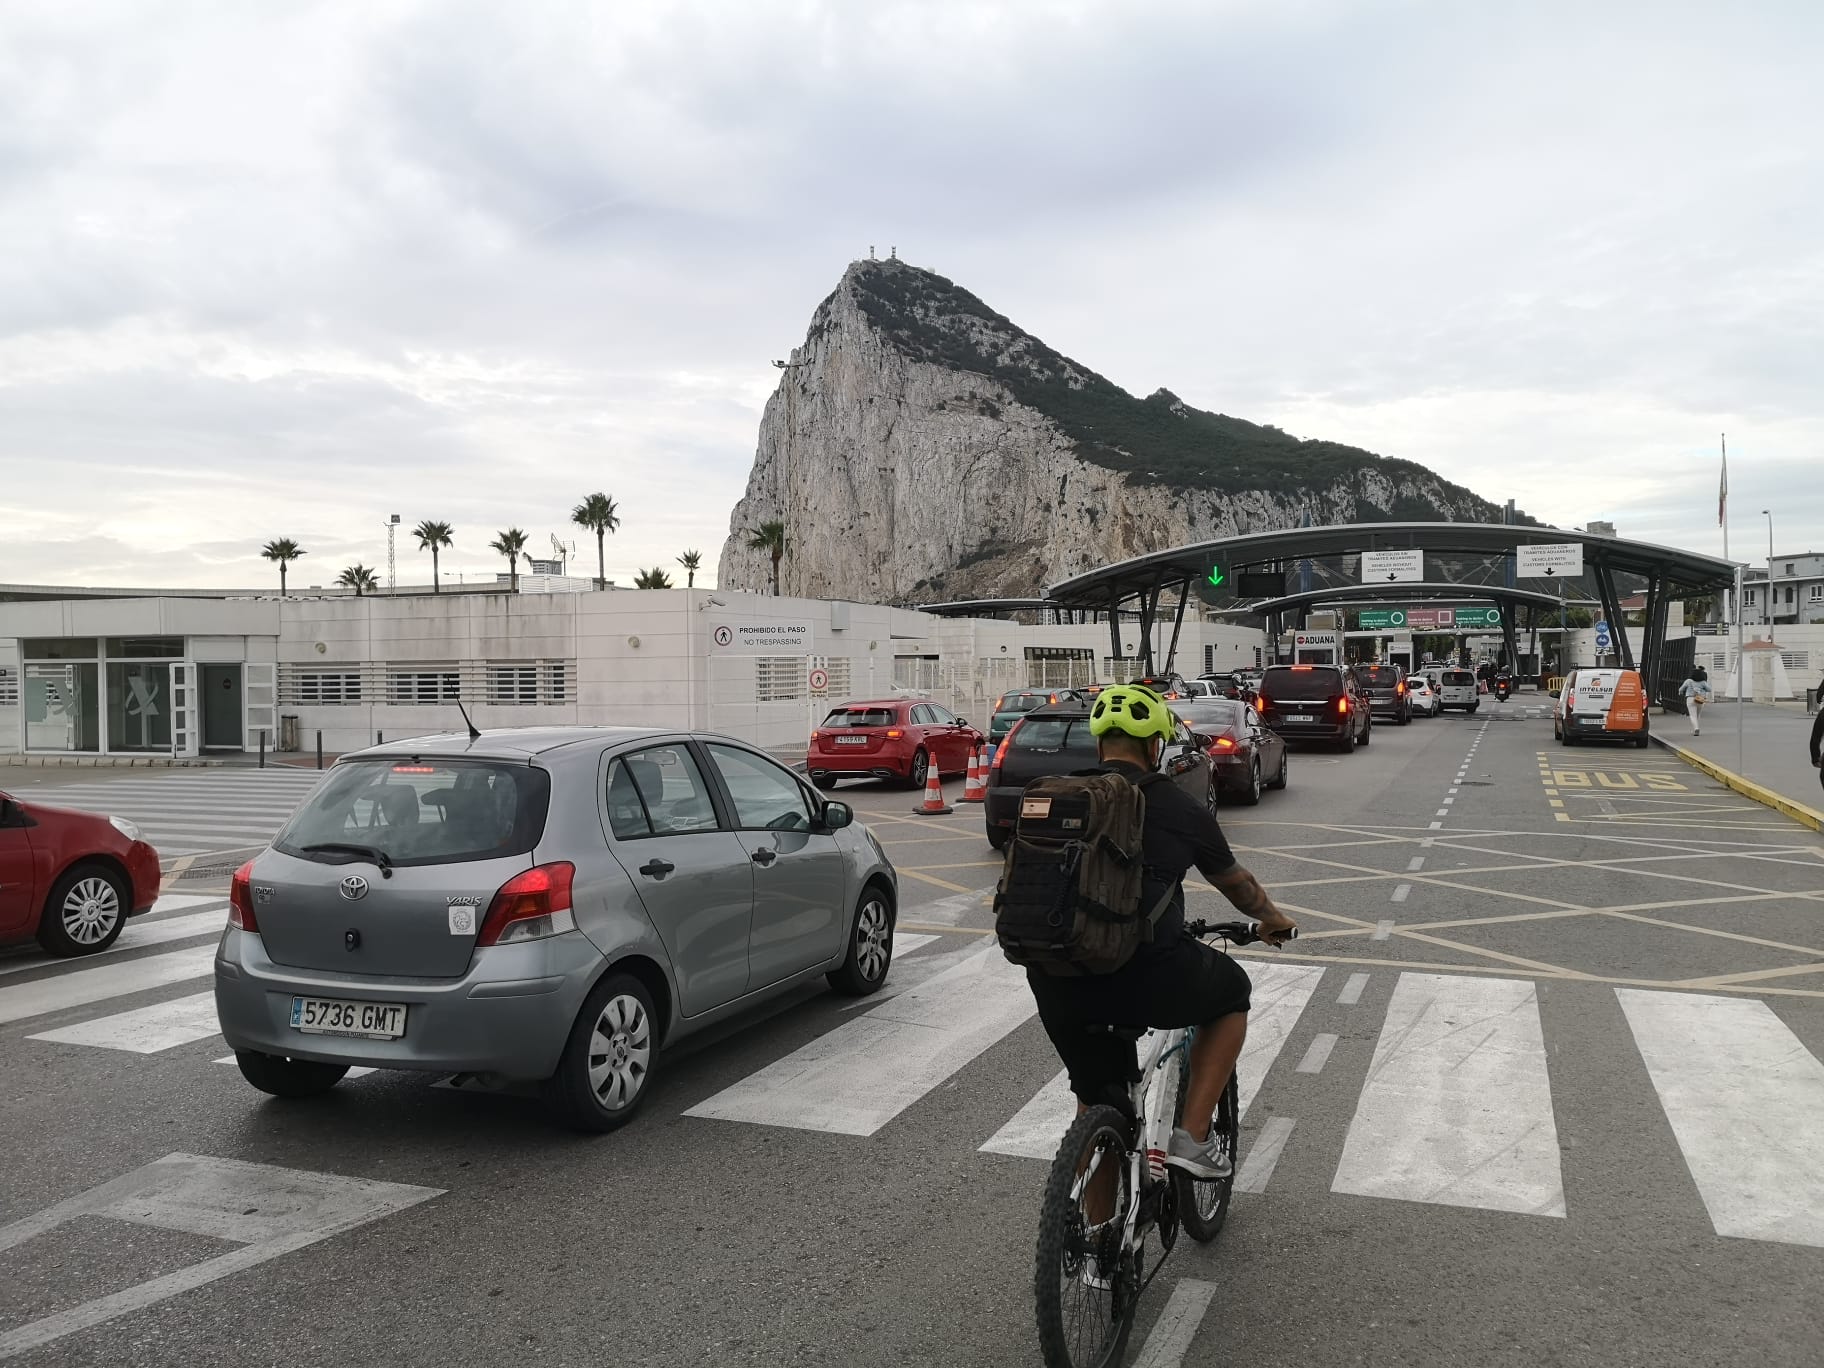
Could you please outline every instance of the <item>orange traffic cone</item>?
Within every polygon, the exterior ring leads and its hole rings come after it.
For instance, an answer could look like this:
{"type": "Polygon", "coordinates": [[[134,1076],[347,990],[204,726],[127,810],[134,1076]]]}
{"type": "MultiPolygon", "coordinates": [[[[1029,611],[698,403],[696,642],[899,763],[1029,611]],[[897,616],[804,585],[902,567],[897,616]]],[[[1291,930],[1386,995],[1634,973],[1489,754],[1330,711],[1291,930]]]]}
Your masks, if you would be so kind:
{"type": "Polygon", "coordinates": [[[929,767],[924,800],[921,805],[913,810],[914,815],[945,815],[954,811],[945,801],[937,766],[934,762],[929,767]]]}
{"type": "Polygon", "coordinates": [[[964,803],[984,803],[987,783],[987,759],[985,743],[972,749],[964,790],[960,800],[964,803]]]}

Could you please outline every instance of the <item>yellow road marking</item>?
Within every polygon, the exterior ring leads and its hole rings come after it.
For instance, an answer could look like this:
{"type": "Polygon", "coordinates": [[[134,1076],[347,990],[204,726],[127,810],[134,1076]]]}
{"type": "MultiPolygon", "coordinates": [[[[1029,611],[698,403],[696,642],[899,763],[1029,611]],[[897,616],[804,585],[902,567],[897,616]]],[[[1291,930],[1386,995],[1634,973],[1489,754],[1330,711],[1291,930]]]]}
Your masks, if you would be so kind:
{"type": "Polygon", "coordinates": [[[970,888],[932,875],[922,873],[917,870],[909,868],[897,868],[897,872],[929,884],[951,891],[961,893],[978,892],[982,890],[970,888]]]}

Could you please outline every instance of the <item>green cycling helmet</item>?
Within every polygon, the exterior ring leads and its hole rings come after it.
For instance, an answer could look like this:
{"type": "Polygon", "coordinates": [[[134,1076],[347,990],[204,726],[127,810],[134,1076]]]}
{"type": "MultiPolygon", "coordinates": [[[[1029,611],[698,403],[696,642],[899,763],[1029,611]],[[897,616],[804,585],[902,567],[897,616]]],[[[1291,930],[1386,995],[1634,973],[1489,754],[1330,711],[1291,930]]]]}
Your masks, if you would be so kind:
{"type": "Polygon", "coordinates": [[[1149,687],[1129,684],[1111,687],[1100,691],[1091,710],[1090,727],[1092,736],[1100,737],[1111,731],[1118,731],[1142,741],[1155,736],[1169,740],[1175,732],[1175,721],[1164,699],[1149,687]]]}

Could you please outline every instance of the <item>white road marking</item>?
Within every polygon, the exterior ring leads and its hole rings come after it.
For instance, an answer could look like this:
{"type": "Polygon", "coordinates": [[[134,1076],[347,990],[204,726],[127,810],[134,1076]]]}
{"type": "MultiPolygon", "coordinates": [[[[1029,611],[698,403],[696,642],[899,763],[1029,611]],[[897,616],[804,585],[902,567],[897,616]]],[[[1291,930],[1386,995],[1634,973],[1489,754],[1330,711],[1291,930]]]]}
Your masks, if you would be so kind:
{"type": "Polygon", "coordinates": [[[1562,1217],[1565,1207],[1557,1137],[1535,988],[1530,981],[1403,973],[1396,985],[1332,1186],[1335,1192],[1562,1217]]]}
{"type": "Polygon", "coordinates": [[[226,900],[211,899],[219,905],[216,911],[195,913],[149,922],[131,919],[113,947],[76,961],[40,954],[25,956],[0,966],[0,976],[31,970],[78,963],[86,965],[123,952],[202,935],[218,935],[226,927],[226,900]]]}
{"type": "Polygon", "coordinates": [[[213,990],[113,1015],[92,1019],[28,1037],[34,1040],[98,1047],[147,1055],[214,1036],[220,1031],[213,990]]]}
{"type": "Polygon", "coordinates": [[[1233,1187],[1236,1191],[1254,1193],[1264,1192],[1294,1126],[1293,1118],[1273,1117],[1266,1122],[1236,1176],[1233,1187]]]}
{"type": "Polygon", "coordinates": [[[1447,817],[1449,815],[1449,811],[1447,807],[1441,807],[1434,815],[1439,818],[1447,817]]]}
{"type": "MultiPolygon", "coordinates": [[[[346,1079],[354,1079],[377,1072],[377,1068],[366,1066],[351,1066],[345,1075],[346,1079]]],[[[230,1055],[214,1060],[215,1064],[232,1065],[237,1064],[237,1058],[231,1053],[230,1055]]]]}
{"type": "Polygon", "coordinates": [[[1408,883],[1400,883],[1395,887],[1390,896],[1390,901],[1397,903],[1406,901],[1411,891],[1412,885],[1408,883]]]}
{"type": "Polygon", "coordinates": [[[1392,920],[1382,920],[1377,922],[1376,927],[1370,938],[1374,941],[1383,941],[1388,939],[1396,923],[1392,920]]]}
{"type": "Polygon", "coordinates": [[[1824,1066],[1763,1001],[1706,995],[1621,989],[1615,990],[1656,1091],[1714,1227],[1719,1235],[1824,1247],[1824,1066]]]}
{"type": "Polygon", "coordinates": [[[1351,973],[1337,1000],[1338,1005],[1355,1005],[1359,1000],[1370,976],[1367,972],[1351,973]]]}
{"type": "MultiPolygon", "coordinates": [[[[1248,1034],[1237,1066],[1238,1118],[1243,1117],[1323,976],[1323,967],[1249,962],[1246,966],[1253,984],[1248,1034]]],[[[1059,1071],[998,1131],[981,1147],[981,1151],[1050,1160],[1075,1113],[1076,1101],[1069,1089],[1067,1073],[1059,1071]]]]}
{"type": "Polygon", "coordinates": [[[1433,830],[1438,830],[1442,829],[1442,823],[1438,821],[1433,821],[1428,824],[1428,829],[1433,830]]]}
{"type": "Polygon", "coordinates": [[[1320,1073],[1339,1039],[1338,1035],[1326,1033],[1316,1036],[1294,1071],[1301,1073],[1320,1073]]]}
{"type": "Polygon", "coordinates": [[[0,1025],[31,1017],[210,975],[216,951],[215,945],[206,945],[83,970],[0,989],[0,1025]]]}
{"type": "Polygon", "coordinates": [[[339,1176],[179,1153],[167,1156],[0,1229],[0,1253],[79,1217],[95,1216],[239,1243],[243,1246],[0,1333],[0,1360],[11,1358],[89,1328],[440,1196],[441,1189],[339,1176]]]}
{"type": "Polygon", "coordinates": [[[1215,1284],[1193,1279],[1181,1279],[1174,1288],[1172,1294],[1151,1330],[1133,1368],[1179,1368],[1194,1339],[1202,1319],[1217,1289],[1215,1284]]]}
{"type": "Polygon", "coordinates": [[[1408,872],[1416,872],[1422,869],[1424,865],[1426,857],[1420,856],[1415,856],[1409,861],[1408,872]]]}
{"type": "Polygon", "coordinates": [[[1035,1014],[1036,1007],[1022,971],[1006,961],[997,946],[988,946],[960,963],[758,1071],[687,1111],[686,1115],[855,1135],[870,1135],[1035,1014]]]}
{"type": "Polygon", "coordinates": [[[892,958],[896,960],[927,944],[937,941],[940,937],[935,934],[925,934],[905,933],[895,930],[892,941],[892,958]]]}

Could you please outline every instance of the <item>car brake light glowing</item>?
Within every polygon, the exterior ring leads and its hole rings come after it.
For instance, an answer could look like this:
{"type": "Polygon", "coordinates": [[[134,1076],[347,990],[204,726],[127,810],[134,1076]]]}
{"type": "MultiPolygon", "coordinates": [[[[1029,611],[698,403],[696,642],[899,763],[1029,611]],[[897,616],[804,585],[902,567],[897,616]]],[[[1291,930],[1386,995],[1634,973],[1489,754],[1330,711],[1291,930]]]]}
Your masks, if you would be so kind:
{"type": "Polygon", "coordinates": [[[490,903],[477,938],[477,946],[484,947],[545,938],[576,929],[571,896],[575,866],[566,860],[536,866],[519,874],[500,887],[490,903]]]}
{"type": "Polygon", "coordinates": [[[232,877],[230,894],[229,925],[235,929],[258,934],[257,919],[253,909],[251,891],[251,872],[254,862],[250,860],[239,867],[232,877]]]}
{"type": "Polygon", "coordinates": [[[1226,736],[1221,736],[1213,739],[1211,750],[1228,751],[1235,749],[1236,743],[1233,738],[1226,736]]]}
{"type": "Polygon", "coordinates": [[[886,739],[899,739],[904,733],[899,729],[888,729],[885,733],[886,739]]]}
{"type": "Polygon", "coordinates": [[[1338,698],[1338,709],[1339,715],[1346,715],[1349,711],[1349,702],[1348,697],[1344,696],[1338,698]]]}
{"type": "Polygon", "coordinates": [[[1295,665],[1291,667],[1295,672],[1308,672],[1314,668],[1309,665],[1295,665]]]}
{"type": "Polygon", "coordinates": [[[1404,695],[1406,692],[1406,685],[1404,681],[1400,681],[1396,683],[1396,695],[1404,695]]]}
{"type": "Polygon", "coordinates": [[[436,772],[435,767],[422,765],[396,765],[392,767],[392,773],[405,774],[432,774],[436,772]]]}
{"type": "Polygon", "coordinates": [[[1263,693],[1256,693],[1255,698],[1255,704],[1257,711],[1264,711],[1270,704],[1269,698],[1263,693]]]}

